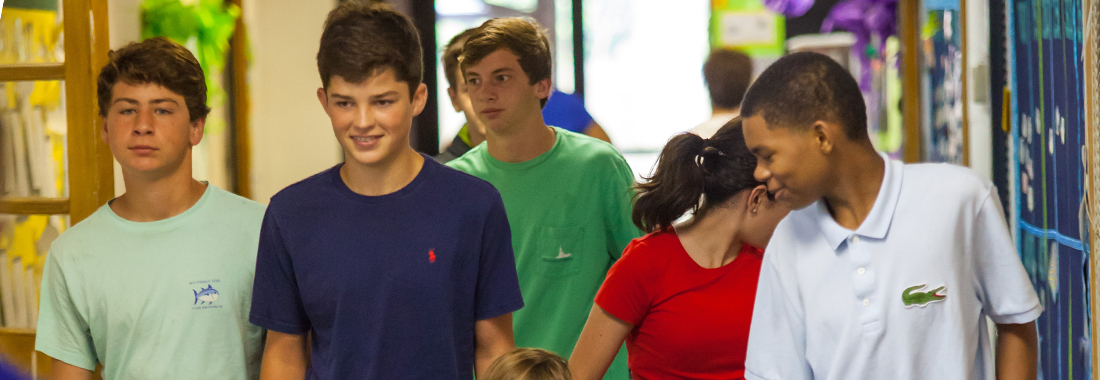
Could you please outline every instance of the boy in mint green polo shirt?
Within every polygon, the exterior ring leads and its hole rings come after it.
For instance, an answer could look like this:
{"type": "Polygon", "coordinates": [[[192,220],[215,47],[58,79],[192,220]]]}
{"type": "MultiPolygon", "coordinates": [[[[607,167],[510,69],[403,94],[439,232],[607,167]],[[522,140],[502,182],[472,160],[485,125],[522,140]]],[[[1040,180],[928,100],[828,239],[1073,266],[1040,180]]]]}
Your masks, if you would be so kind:
{"type": "Polygon", "coordinates": [[[113,51],[98,79],[99,108],[104,125],[102,135],[122,169],[127,192],[98,209],[95,213],[61,235],[53,244],[47,258],[41,292],[36,349],[53,358],[53,379],[89,379],[98,364],[102,364],[104,379],[258,379],[262,345],[262,329],[247,322],[263,206],[192,178],[192,147],[200,142],[207,113],[205,78],[197,61],[187,49],[164,38],[154,38],[113,51]]]}
{"type": "MultiPolygon", "coordinates": [[[[584,135],[545,125],[541,111],[551,90],[551,56],[548,41],[537,25],[529,19],[497,18],[488,21],[475,30],[465,44],[460,62],[477,117],[486,127],[487,143],[479,145],[448,165],[486,180],[495,186],[502,196],[509,221],[521,289],[526,306],[513,314],[516,346],[546,348],[566,358],[570,355],[592,307],[594,297],[612,263],[619,257],[627,244],[641,233],[630,220],[633,174],[623,157],[609,144],[584,135]]],[[[624,349],[610,368],[605,379],[626,379],[628,374],[624,349]]]]}

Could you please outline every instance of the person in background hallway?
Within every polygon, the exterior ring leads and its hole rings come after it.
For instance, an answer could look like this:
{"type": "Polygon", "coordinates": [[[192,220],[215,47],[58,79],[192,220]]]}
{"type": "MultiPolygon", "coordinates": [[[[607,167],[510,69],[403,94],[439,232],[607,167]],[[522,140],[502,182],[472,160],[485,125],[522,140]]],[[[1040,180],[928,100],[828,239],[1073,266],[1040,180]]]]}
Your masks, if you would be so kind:
{"type": "Polygon", "coordinates": [[[756,180],[765,182],[777,200],[795,210],[778,225],[763,259],[749,338],[745,377],[751,380],[960,379],[1001,380],[1036,379],[1037,335],[1035,324],[1043,309],[1013,245],[994,186],[967,168],[945,164],[903,164],[876,152],[868,135],[866,109],[860,89],[847,70],[827,56],[815,53],[796,53],[782,58],[765,70],[748,91],[742,105],[746,145],[757,158],[756,180]],[[995,323],[998,334],[995,348],[989,343],[987,316],[995,323]]]}
{"type": "MultiPolygon", "coordinates": [[[[630,221],[633,174],[625,160],[610,144],[591,137],[546,125],[540,110],[551,90],[551,54],[547,38],[532,19],[498,18],[483,23],[467,40],[460,61],[477,117],[487,126],[487,141],[447,164],[488,181],[500,191],[511,228],[517,269],[526,306],[514,314],[516,345],[546,349],[564,357],[572,351],[594,297],[609,268],[629,242],[641,233],[630,221]]],[[[607,378],[626,379],[625,351],[607,378]]]]}
{"type": "Polygon", "coordinates": [[[689,131],[707,139],[731,119],[739,115],[741,102],[751,82],[753,70],[752,58],[740,51],[725,49],[716,49],[711,51],[703,67],[703,75],[710,96],[712,108],[712,118],[689,131]]]}
{"type": "Polygon", "coordinates": [[[484,380],[572,380],[565,360],[552,352],[535,348],[519,348],[507,354],[500,356],[490,367],[484,380]]]}
{"type": "Polygon", "coordinates": [[[485,141],[485,125],[477,118],[470,100],[467,85],[460,69],[458,60],[461,55],[463,46],[466,40],[475,28],[470,28],[453,37],[445,47],[442,59],[445,75],[449,85],[447,93],[456,112],[462,112],[466,118],[466,122],[449,145],[441,153],[434,157],[439,162],[446,163],[463,155],[473,147],[485,141]]]}
{"type": "Polygon", "coordinates": [[[572,132],[581,133],[611,143],[610,138],[600,125],[594,120],[585,107],[583,100],[575,95],[562,92],[555,88],[552,92],[543,110],[544,122],[548,125],[553,125],[572,132]]]}
{"type": "Polygon", "coordinates": [[[208,107],[206,81],[198,61],[186,48],[159,36],[108,53],[108,63],[100,72],[97,83],[98,104],[103,123],[102,135],[122,170],[126,191],[62,234],[52,245],[44,269],[35,349],[53,358],[53,380],[91,379],[98,364],[102,364],[104,379],[255,379],[259,375],[263,330],[247,321],[263,206],[192,178],[192,148],[202,140],[208,107]]]}
{"type": "Polygon", "coordinates": [[[633,379],[742,379],[753,303],[763,253],[759,247],[766,246],[776,225],[790,210],[769,199],[766,186],[752,177],[756,161],[745,145],[739,118],[734,118],[708,140],[691,133],[680,134],[669,141],[662,152],[654,176],[637,185],[639,193],[633,212],[633,222],[649,234],[632,242],[610,271],[598,294],[584,329],[569,362],[574,378],[580,380],[601,378],[625,338],[629,354],[629,367],[633,379]],[[674,224],[680,215],[694,210],[692,218],[680,224],[674,224]]]}
{"type": "Polygon", "coordinates": [[[447,167],[411,149],[409,136],[413,117],[421,112],[427,100],[427,88],[422,82],[422,50],[416,29],[408,18],[386,6],[347,0],[328,13],[317,58],[322,86],[316,93],[344,153],[344,162],[280,191],[272,198],[261,229],[250,320],[268,330],[260,379],[469,379],[472,373],[483,373],[497,357],[514,349],[511,313],[522,307],[507,217],[500,196],[489,183],[447,167]]]}

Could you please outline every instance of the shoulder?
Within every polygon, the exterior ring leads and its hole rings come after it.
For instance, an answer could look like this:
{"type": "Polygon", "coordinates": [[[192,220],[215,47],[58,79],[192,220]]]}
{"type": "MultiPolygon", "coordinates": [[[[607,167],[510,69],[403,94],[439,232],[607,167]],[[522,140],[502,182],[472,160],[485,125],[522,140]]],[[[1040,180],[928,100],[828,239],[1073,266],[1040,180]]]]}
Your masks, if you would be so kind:
{"type": "Polygon", "coordinates": [[[994,186],[992,182],[977,175],[972,169],[958,165],[942,163],[903,164],[902,190],[904,199],[912,199],[919,202],[932,203],[939,205],[956,205],[960,207],[977,207],[986,200],[993,191],[994,186]]]}
{"type": "Polygon", "coordinates": [[[815,208],[820,207],[818,201],[805,208],[792,211],[778,223],[767,246],[763,251],[763,260],[777,263],[794,261],[795,256],[806,251],[803,247],[812,247],[815,240],[822,239],[821,230],[815,208]]]}
{"type": "Polygon", "coordinates": [[[111,219],[112,215],[108,205],[104,205],[91,215],[63,232],[59,236],[50,246],[49,255],[59,258],[71,256],[89,252],[88,247],[93,246],[99,241],[116,238],[123,239],[120,235],[122,231],[117,226],[111,219]]]}
{"type": "Polygon", "coordinates": [[[445,165],[425,159],[425,168],[430,170],[431,180],[434,193],[454,193],[461,199],[468,202],[473,199],[483,198],[489,200],[501,198],[498,191],[492,184],[483,179],[450,165],[445,165]]]}
{"type": "Polygon", "coordinates": [[[629,166],[621,154],[609,143],[589,136],[555,127],[555,132],[562,134],[561,139],[562,156],[586,166],[599,168],[620,170],[624,169],[629,171],[629,166]]]}
{"type": "Polygon", "coordinates": [[[339,164],[288,186],[274,194],[270,201],[269,208],[278,209],[285,207],[291,204],[297,204],[318,198],[319,195],[335,191],[333,184],[332,177],[339,169],[339,164]]]}
{"type": "Polygon", "coordinates": [[[631,267],[639,267],[658,268],[665,267],[671,257],[670,252],[676,249],[679,244],[678,236],[674,233],[666,231],[656,231],[632,240],[625,250],[622,256],[618,261],[616,265],[631,267]]]}
{"type": "Polygon", "coordinates": [[[487,144],[483,143],[470,149],[456,158],[445,163],[446,166],[466,173],[478,173],[486,171],[485,162],[482,156],[484,154],[487,144]]]}
{"type": "Polygon", "coordinates": [[[266,208],[263,204],[262,204],[211,185],[207,185],[213,187],[211,193],[214,197],[213,201],[216,203],[216,212],[239,216],[243,218],[261,220],[266,208]]]}

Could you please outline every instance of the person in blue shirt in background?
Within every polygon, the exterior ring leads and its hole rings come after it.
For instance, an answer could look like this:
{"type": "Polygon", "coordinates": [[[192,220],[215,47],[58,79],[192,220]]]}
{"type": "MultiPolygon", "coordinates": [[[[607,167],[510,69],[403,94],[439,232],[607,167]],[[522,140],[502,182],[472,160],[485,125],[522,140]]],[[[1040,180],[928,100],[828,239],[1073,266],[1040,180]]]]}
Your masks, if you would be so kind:
{"type": "Polygon", "coordinates": [[[566,130],[587,135],[611,143],[608,135],[586,110],[583,100],[574,95],[565,93],[555,88],[551,94],[543,110],[543,116],[546,124],[559,127],[566,130]]]}

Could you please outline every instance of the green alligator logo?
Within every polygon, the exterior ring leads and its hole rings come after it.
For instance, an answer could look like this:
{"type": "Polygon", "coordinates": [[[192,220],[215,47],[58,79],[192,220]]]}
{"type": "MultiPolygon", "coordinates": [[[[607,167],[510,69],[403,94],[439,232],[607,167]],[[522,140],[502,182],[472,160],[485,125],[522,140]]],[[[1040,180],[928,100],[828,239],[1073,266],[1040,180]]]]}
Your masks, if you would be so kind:
{"type": "Polygon", "coordinates": [[[925,292],[913,292],[927,287],[925,283],[907,288],[902,292],[902,300],[905,306],[908,308],[915,306],[923,307],[930,303],[942,301],[946,299],[946,295],[940,293],[945,290],[945,286],[942,286],[931,291],[925,292]]]}

